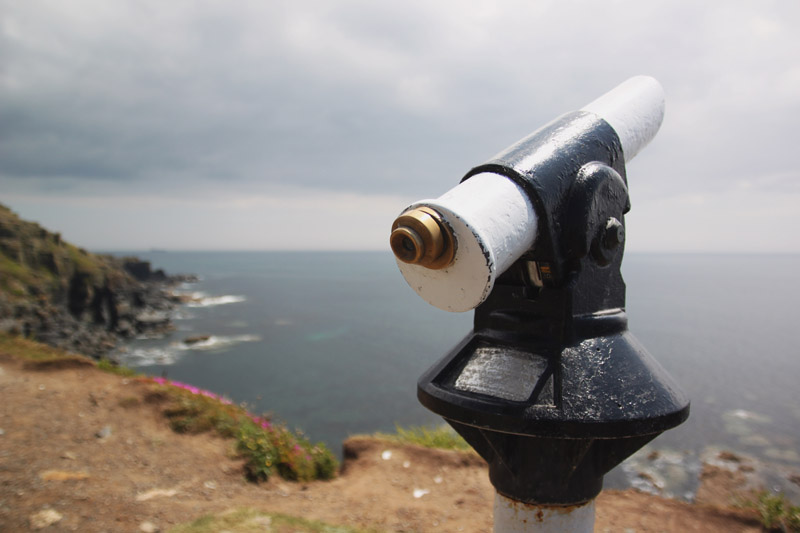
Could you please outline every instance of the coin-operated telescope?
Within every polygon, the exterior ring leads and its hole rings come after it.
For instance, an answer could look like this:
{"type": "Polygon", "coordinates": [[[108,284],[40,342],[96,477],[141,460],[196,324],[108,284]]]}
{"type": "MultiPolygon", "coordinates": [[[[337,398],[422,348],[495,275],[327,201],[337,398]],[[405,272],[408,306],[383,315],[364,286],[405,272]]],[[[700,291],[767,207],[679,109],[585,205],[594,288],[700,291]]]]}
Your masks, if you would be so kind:
{"type": "Polygon", "coordinates": [[[604,474],[662,432],[680,424],[689,416],[689,401],[673,381],[627,329],[624,282],[620,270],[625,240],[625,215],[630,208],[625,165],[655,136],[664,116],[664,94],[658,81],[641,75],[627,81],[580,110],[563,115],[467,173],[461,183],[437,199],[416,202],[394,221],[390,242],[402,274],[413,289],[430,304],[449,311],[475,310],[473,331],[418,380],[418,397],[423,405],[445,418],[489,464],[490,479],[496,489],[495,531],[592,531],[594,519],[594,498],[600,493],[604,474]]]}

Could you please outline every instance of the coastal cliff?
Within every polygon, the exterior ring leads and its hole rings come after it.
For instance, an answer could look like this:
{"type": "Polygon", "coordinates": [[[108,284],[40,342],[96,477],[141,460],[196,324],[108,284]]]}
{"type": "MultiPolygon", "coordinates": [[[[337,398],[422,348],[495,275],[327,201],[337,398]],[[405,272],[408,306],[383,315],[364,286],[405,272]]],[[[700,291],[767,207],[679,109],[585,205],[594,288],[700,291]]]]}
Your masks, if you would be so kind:
{"type": "Polygon", "coordinates": [[[0,332],[22,335],[53,346],[98,358],[103,356],[121,340],[139,335],[158,334],[172,328],[168,312],[180,302],[169,290],[177,282],[191,280],[186,276],[169,276],[160,270],[153,271],[149,263],[132,257],[121,258],[91,253],[64,241],[59,233],[49,231],[36,223],[23,220],[8,208],[0,204],[0,332]]]}
{"type": "MultiPolygon", "coordinates": [[[[46,353],[29,341],[4,342],[0,334],[0,382],[4,401],[0,403],[3,451],[0,455],[0,531],[80,531],[85,533],[115,531],[167,531],[175,533],[276,531],[353,533],[369,531],[400,532],[474,533],[491,532],[494,494],[485,463],[472,453],[427,448],[374,437],[353,437],[343,443],[344,464],[339,477],[324,481],[289,481],[275,475],[260,483],[245,483],[243,460],[232,453],[231,441],[211,432],[175,433],[167,421],[162,387],[152,380],[106,373],[82,358],[46,353]],[[280,524],[285,517],[303,517],[292,519],[291,527],[280,524]],[[315,527],[302,526],[312,520],[315,527]]],[[[705,465],[696,505],[635,491],[605,491],[597,498],[595,531],[731,532],[754,533],[762,532],[755,510],[730,507],[734,497],[746,496],[739,481],[751,463],[739,458],[724,468],[705,465]]]]}

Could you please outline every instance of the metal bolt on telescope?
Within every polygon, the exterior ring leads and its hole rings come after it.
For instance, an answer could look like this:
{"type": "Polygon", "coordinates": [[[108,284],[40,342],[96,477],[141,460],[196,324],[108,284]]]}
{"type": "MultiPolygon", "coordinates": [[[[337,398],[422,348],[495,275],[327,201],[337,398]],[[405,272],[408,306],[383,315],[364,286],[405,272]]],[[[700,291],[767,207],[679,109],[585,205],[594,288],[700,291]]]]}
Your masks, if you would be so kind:
{"type": "Polygon", "coordinates": [[[457,346],[418,379],[418,397],[423,405],[445,418],[489,464],[490,479],[495,488],[495,531],[591,531],[594,523],[594,498],[599,494],[605,474],[659,434],[682,423],[689,416],[689,401],[671,378],[628,331],[625,309],[625,287],[620,270],[625,240],[625,215],[630,209],[625,165],[656,135],[664,115],[664,94],[659,82],[638,75],[578,111],[561,116],[466,174],[461,183],[437,199],[420,201],[405,209],[393,224],[390,243],[405,280],[425,301],[448,311],[475,311],[473,329],[457,346]]]}

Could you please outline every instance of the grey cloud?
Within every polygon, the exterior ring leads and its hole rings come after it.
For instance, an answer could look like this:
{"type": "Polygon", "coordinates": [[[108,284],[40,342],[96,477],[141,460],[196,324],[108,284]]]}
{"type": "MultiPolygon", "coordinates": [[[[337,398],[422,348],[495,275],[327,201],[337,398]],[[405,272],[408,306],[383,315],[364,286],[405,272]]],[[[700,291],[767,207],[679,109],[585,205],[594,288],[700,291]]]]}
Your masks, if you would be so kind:
{"type": "Polygon", "coordinates": [[[663,82],[669,95],[667,123],[652,150],[661,160],[654,192],[675,188],[724,186],[731,175],[785,172],[800,96],[789,89],[754,83],[751,76],[799,81],[786,72],[798,68],[795,54],[800,40],[787,24],[799,9],[784,4],[626,3],[500,3],[494,11],[476,12],[461,4],[408,3],[394,8],[370,2],[236,2],[213,5],[188,2],[86,4],[84,12],[60,11],[51,4],[5,2],[0,44],[3,50],[0,94],[0,180],[21,187],[34,183],[82,178],[135,184],[169,177],[177,188],[202,178],[245,189],[252,183],[278,183],[375,193],[434,194],[455,183],[463,172],[558,114],[579,107],[632,74],[651,73],[663,82]],[[779,91],[785,101],[771,106],[779,91]]]}

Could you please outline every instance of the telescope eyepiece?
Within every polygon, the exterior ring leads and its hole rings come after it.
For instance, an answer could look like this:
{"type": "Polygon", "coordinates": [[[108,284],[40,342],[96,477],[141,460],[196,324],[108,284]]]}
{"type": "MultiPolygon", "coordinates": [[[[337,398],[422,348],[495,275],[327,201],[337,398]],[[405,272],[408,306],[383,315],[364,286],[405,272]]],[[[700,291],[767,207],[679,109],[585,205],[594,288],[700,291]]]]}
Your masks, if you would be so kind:
{"type": "Polygon", "coordinates": [[[426,268],[437,270],[447,267],[453,261],[455,254],[455,241],[452,231],[439,214],[431,208],[419,207],[407,211],[399,216],[392,225],[392,231],[390,237],[390,245],[395,256],[404,263],[420,265],[426,268]]]}
{"type": "Polygon", "coordinates": [[[416,264],[420,262],[425,252],[425,245],[421,237],[414,229],[407,227],[399,227],[392,232],[390,239],[390,243],[394,253],[401,261],[412,264],[416,264]]]}

